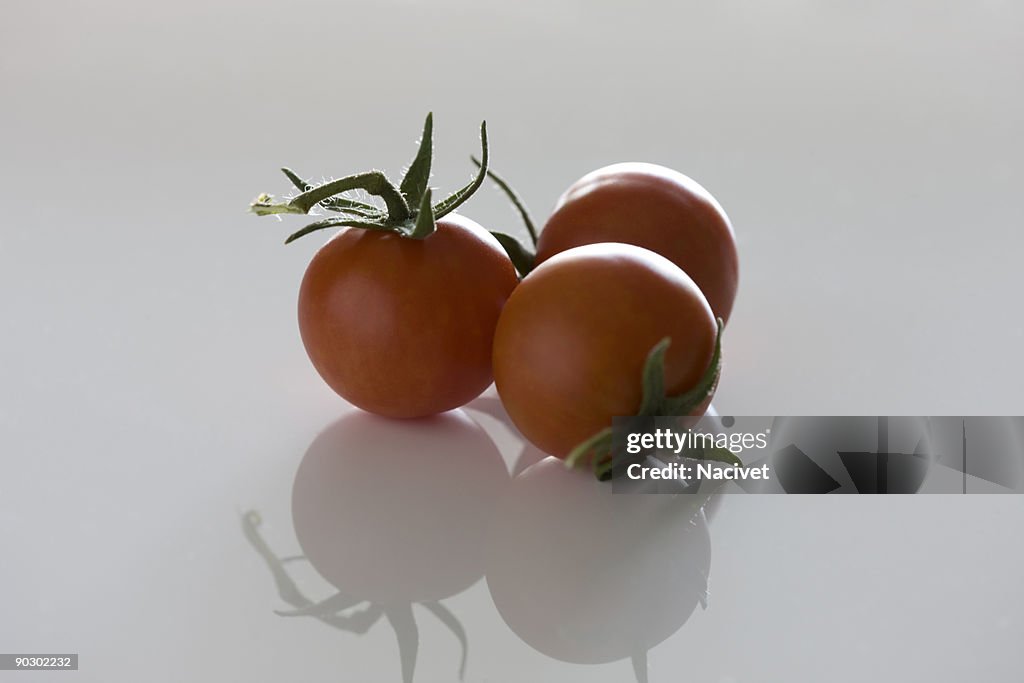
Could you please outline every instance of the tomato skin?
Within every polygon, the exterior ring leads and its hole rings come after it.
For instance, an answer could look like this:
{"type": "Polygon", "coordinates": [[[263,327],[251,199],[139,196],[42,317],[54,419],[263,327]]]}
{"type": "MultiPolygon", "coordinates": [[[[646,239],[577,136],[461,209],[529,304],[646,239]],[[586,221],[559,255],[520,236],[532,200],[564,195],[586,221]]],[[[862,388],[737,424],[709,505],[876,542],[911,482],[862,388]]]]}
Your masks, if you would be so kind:
{"type": "Polygon", "coordinates": [[[388,232],[348,228],[331,239],[313,258],[305,274],[299,293],[298,315],[301,337],[312,363],[326,383],[347,401],[369,412],[393,418],[413,418],[435,414],[461,406],[477,396],[492,382],[491,357],[493,334],[502,307],[518,281],[513,266],[497,241],[478,224],[454,213],[438,221],[436,232],[420,241],[388,232]]]}
{"type": "Polygon", "coordinates": [[[567,250],[547,260],[523,280],[507,302],[497,327],[494,344],[494,374],[499,395],[512,421],[527,439],[546,453],[564,458],[583,441],[611,424],[612,416],[634,415],[641,405],[643,364],[652,347],[666,336],[672,339],[665,358],[665,387],[670,396],[693,388],[709,365],[718,328],[707,301],[691,279],[670,261],[646,249],[624,244],[594,244],[567,250]]]}
{"type": "Polygon", "coordinates": [[[685,271],[700,287],[716,316],[728,323],[738,287],[738,257],[733,229],[725,212],[711,194],[695,181],[679,172],[653,164],[633,162],[611,165],[591,172],[572,185],[561,197],[539,236],[536,258],[538,264],[571,247],[602,242],[622,242],[646,248],[663,255],[685,271]]]}

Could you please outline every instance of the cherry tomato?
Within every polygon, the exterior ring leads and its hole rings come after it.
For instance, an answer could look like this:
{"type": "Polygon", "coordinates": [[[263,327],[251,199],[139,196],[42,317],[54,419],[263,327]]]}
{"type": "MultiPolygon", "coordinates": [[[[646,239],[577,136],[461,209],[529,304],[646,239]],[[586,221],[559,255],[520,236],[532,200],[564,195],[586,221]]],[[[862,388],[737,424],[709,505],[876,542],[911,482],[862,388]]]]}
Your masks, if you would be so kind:
{"type": "Polygon", "coordinates": [[[671,340],[665,359],[665,385],[668,395],[680,394],[696,385],[711,362],[718,327],[706,299],[688,275],[667,259],[646,249],[624,244],[596,244],[570,249],[550,258],[528,275],[511,295],[498,322],[494,344],[494,375],[499,395],[512,421],[527,439],[547,453],[563,458],[582,442],[610,425],[612,417],[636,414],[642,399],[642,370],[649,351],[665,336],[671,340]]]}
{"type": "Polygon", "coordinates": [[[437,222],[437,231],[423,240],[408,239],[391,232],[348,228],[336,235],[315,255],[304,276],[299,297],[299,322],[302,339],[311,361],[326,383],[345,399],[364,410],[388,417],[407,418],[426,416],[461,406],[481,393],[492,382],[491,357],[493,334],[501,309],[518,281],[512,264],[497,241],[475,222],[452,213],[437,222]]]}
{"type": "Polygon", "coordinates": [[[707,190],[690,178],[674,170],[648,163],[620,163],[593,171],[574,183],[561,197],[541,233],[537,244],[536,263],[542,263],[554,255],[572,247],[601,242],[623,242],[646,248],[663,255],[685,271],[702,290],[716,316],[727,322],[732,310],[738,283],[738,256],[732,227],[723,209],[707,190]]]}

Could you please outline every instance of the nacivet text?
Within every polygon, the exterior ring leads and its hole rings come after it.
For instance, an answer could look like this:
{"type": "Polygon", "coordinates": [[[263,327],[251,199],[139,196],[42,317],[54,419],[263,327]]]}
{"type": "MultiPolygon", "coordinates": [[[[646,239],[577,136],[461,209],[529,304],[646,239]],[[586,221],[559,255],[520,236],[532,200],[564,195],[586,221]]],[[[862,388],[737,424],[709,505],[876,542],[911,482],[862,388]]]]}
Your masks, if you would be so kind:
{"type": "Polygon", "coordinates": [[[750,467],[735,465],[724,465],[720,463],[705,463],[695,462],[690,464],[678,463],[668,463],[658,466],[654,466],[635,463],[628,466],[626,473],[628,478],[634,480],[680,480],[684,481],[699,480],[769,480],[769,469],[767,464],[750,467]]]}

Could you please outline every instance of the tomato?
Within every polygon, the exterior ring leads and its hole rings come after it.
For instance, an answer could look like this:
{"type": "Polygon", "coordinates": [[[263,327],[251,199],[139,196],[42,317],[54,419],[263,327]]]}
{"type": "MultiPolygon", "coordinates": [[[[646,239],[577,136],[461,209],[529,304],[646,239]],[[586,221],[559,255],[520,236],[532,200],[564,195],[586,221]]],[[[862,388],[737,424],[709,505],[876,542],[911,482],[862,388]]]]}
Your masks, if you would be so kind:
{"type": "Polygon", "coordinates": [[[596,170],[577,181],[559,199],[538,240],[536,258],[538,264],[572,247],[601,242],[623,242],[646,248],[666,257],[685,271],[702,290],[716,316],[727,322],[731,313],[738,286],[738,257],[733,230],[727,215],[711,194],[691,178],[668,168],[648,163],[620,163],[596,170]]]}
{"type": "Polygon", "coordinates": [[[461,406],[481,393],[492,382],[491,359],[493,332],[503,305],[518,281],[514,268],[498,242],[475,222],[454,213],[437,221],[437,231],[423,239],[409,239],[393,232],[347,228],[334,237],[316,254],[306,271],[299,294],[299,325],[304,346],[316,370],[339,395],[360,408],[386,417],[409,418],[430,415],[461,406]]]}
{"type": "Polygon", "coordinates": [[[707,301],[689,276],[667,259],[646,249],[624,244],[596,244],[570,249],[548,259],[525,278],[506,303],[495,333],[493,363],[497,390],[514,424],[530,442],[551,455],[566,457],[578,444],[611,425],[612,416],[635,415],[641,404],[643,365],[653,346],[667,336],[671,341],[665,359],[665,386],[670,396],[692,389],[711,364],[718,327],[707,301]]]}
{"type": "Polygon", "coordinates": [[[668,495],[614,495],[610,486],[598,482],[587,472],[567,469],[561,461],[549,457],[527,469],[513,481],[497,507],[494,524],[487,535],[486,578],[495,605],[508,627],[533,648],[560,661],[592,665],[631,657],[638,672],[645,667],[647,651],[679,630],[706,596],[711,552],[709,530],[700,506],[707,499],[700,494],[668,495]]]}
{"type": "Polygon", "coordinates": [[[396,422],[354,411],[340,419],[319,435],[309,448],[296,473],[292,495],[292,515],[296,534],[303,553],[320,575],[341,592],[357,600],[390,605],[443,599],[465,590],[483,576],[483,542],[494,503],[508,484],[508,473],[498,449],[483,429],[460,410],[421,420],[396,422]]]}

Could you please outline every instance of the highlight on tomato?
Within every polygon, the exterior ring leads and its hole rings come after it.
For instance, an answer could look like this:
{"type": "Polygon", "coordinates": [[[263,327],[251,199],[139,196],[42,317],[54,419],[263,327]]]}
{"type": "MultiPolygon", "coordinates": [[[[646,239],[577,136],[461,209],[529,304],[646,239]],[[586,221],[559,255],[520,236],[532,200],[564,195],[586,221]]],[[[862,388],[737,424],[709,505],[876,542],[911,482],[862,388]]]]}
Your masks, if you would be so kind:
{"type": "Polygon", "coordinates": [[[688,275],[665,257],[633,245],[607,243],[571,248],[544,261],[521,282],[504,307],[495,334],[493,364],[497,391],[510,417],[521,433],[544,452],[567,460],[571,464],[590,462],[601,478],[610,475],[611,422],[614,416],[647,415],[679,416],[701,415],[710,403],[720,374],[722,321],[717,321],[699,288],[688,275]]]}
{"type": "Polygon", "coordinates": [[[728,323],[738,287],[738,256],[732,226],[724,210],[711,194],[688,176],[663,166],[647,163],[618,163],[596,170],[580,178],[561,196],[540,234],[537,245],[536,262],[540,263],[569,248],[600,242],[621,242],[647,248],[666,257],[686,272],[703,292],[714,314],[728,323]]]}
{"type": "Polygon", "coordinates": [[[324,228],[340,230],[313,257],[302,280],[298,302],[298,320],[302,341],[313,366],[328,385],[343,398],[366,411],[393,418],[423,417],[456,408],[478,396],[492,381],[491,362],[493,334],[502,307],[518,281],[516,270],[498,239],[469,218],[451,213],[477,191],[486,174],[488,153],[486,125],[481,124],[482,169],[470,183],[435,204],[428,183],[433,155],[432,118],[428,113],[417,155],[398,186],[377,170],[314,185],[287,168],[282,170],[300,193],[285,201],[276,201],[269,195],[260,195],[249,209],[258,215],[330,213],[289,236],[287,243],[324,228]],[[364,201],[360,192],[379,199],[379,203],[364,201]]]}

